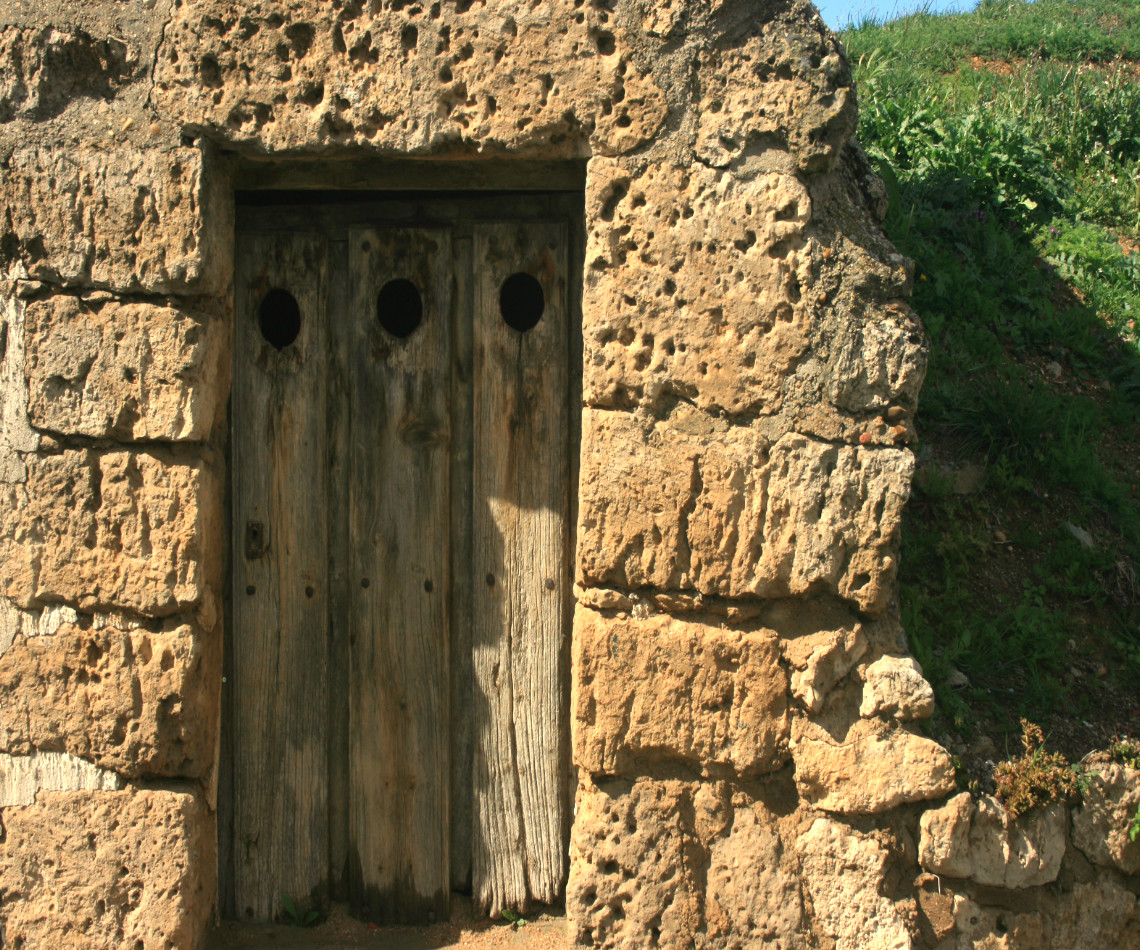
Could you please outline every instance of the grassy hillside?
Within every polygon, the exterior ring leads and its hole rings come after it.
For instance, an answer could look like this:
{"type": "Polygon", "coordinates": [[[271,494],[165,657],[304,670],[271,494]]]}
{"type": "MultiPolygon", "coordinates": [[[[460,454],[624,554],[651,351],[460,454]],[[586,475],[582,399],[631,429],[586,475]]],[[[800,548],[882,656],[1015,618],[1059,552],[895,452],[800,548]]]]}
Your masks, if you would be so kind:
{"type": "Polygon", "coordinates": [[[840,34],[855,69],[860,105],[860,138],[891,192],[888,235],[917,264],[914,306],[926,323],[932,354],[920,412],[919,474],[904,528],[900,605],[912,647],[935,686],[940,708],[931,730],[961,754],[968,769],[982,776],[985,760],[1015,750],[1020,715],[1042,724],[1051,744],[1073,757],[1140,729],[1140,154],[1140,5],[1133,0],[984,0],[973,13],[946,16],[914,15],[884,24],[866,23],[840,34]]]}

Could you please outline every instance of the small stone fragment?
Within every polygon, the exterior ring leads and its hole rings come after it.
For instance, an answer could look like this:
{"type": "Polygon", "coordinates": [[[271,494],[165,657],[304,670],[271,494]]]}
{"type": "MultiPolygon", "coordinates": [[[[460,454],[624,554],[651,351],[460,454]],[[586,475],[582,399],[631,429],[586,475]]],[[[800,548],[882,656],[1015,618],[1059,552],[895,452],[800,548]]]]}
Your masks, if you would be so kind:
{"type": "Polygon", "coordinates": [[[883,656],[869,666],[864,675],[863,698],[859,714],[865,718],[877,715],[890,716],[900,720],[910,720],[930,717],[934,714],[935,700],[933,689],[924,677],[920,665],[911,657],[883,656]]]}

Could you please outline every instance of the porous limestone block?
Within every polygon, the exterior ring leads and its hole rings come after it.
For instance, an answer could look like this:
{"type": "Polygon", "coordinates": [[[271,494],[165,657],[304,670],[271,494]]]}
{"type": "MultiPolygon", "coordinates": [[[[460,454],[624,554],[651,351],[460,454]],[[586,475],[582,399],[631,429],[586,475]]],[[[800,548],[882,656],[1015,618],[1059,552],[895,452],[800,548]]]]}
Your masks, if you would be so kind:
{"type": "Polygon", "coordinates": [[[866,717],[877,715],[888,716],[903,720],[911,720],[932,717],[935,707],[935,698],[933,689],[923,675],[921,667],[913,657],[883,656],[869,664],[864,674],[863,698],[860,708],[860,715],[866,717]]]}
{"type": "Polygon", "coordinates": [[[57,115],[72,101],[79,98],[107,100],[139,74],[141,62],[140,49],[118,37],[96,38],[81,30],[57,29],[56,25],[43,25],[33,28],[8,27],[0,30],[0,122],[6,123],[18,118],[44,119],[57,115]]]}
{"type": "Polygon", "coordinates": [[[913,942],[907,928],[905,917],[883,892],[888,866],[888,853],[873,836],[862,834],[836,821],[820,817],[795,841],[800,860],[804,887],[811,900],[813,909],[812,928],[834,941],[835,950],[911,950],[913,942]]]}
{"type": "Polygon", "coordinates": [[[167,150],[100,149],[88,147],[49,149],[27,147],[16,149],[0,172],[0,267],[10,275],[77,287],[96,286],[123,292],[170,293],[191,291],[204,294],[223,290],[231,268],[229,206],[204,170],[202,154],[192,147],[167,150]]]}
{"type": "Polygon", "coordinates": [[[200,457],[154,450],[148,452],[67,450],[58,454],[29,457],[26,482],[0,486],[0,510],[7,512],[0,528],[0,591],[19,607],[32,608],[57,600],[86,610],[131,610],[149,616],[162,616],[200,606],[207,615],[215,615],[214,591],[219,583],[222,559],[221,490],[216,472],[200,457]]]}
{"type": "Polygon", "coordinates": [[[5,896],[0,916],[8,946],[65,950],[165,950],[197,947],[212,917],[216,872],[214,820],[198,792],[127,787],[117,791],[41,791],[32,805],[3,808],[4,838],[0,845],[0,890],[5,896]]]}
{"type": "Polygon", "coordinates": [[[762,947],[766,950],[804,950],[808,947],[799,870],[792,850],[784,847],[774,815],[760,802],[741,801],[735,795],[731,826],[710,845],[705,899],[706,947],[733,950],[762,947]]]}
{"type": "Polygon", "coordinates": [[[704,775],[728,772],[742,777],[775,770],[786,761],[789,725],[787,710],[787,677],[779,663],[779,639],[770,631],[743,632],[657,614],[644,619],[613,619],[580,605],[574,617],[573,740],[575,764],[594,775],[643,774],[658,762],[682,763],[704,775]]]}
{"type": "Polygon", "coordinates": [[[819,727],[811,724],[802,725],[792,744],[796,784],[802,797],[814,807],[826,811],[849,815],[882,813],[904,803],[940,798],[956,788],[954,767],[950,755],[934,741],[877,720],[858,720],[839,741],[819,727]]]}
{"type": "Polygon", "coordinates": [[[668,103],[653,78],[632,56],[627,38],[605,6],[520,5],[506,0],[487,0],[469,11],[466,4],[329,7],[318,0],[305,0],[286,9],[237,7],[222,0],[177,6],[156,63],[154,100],[159,109],[181,123],[210,129],[216,137],[255,144],[270,151],[320,144],[365,146],[389,152],[420,153],[461,145],[494,151],[542,150],[545,154],[576,156],[587,138],[595,151],[612,154],[630,151],[651,139],[664,122],[668,103]]]}
{"type": "Polygon", "coordinates": [[[50,635],[18,636],[0,657],[0,693],[8,697],[0,713],[0,749],[23,755],[38,749],[62,750],[125,776],[203,777],[213,765],[219,704],[220,664],[220,630],[208,635],[185,624],[164,632],[82,627],[69,622],[50,635]]]}
{"type": "Polygon", "coordinates": [[[567,911],[575,941],[603,948],[701,947],[710,950],[736,950],[758,946],[779,950],[803,950],[808,945],[795,856],[783,843],[777,817],[760,801],[723,782],[709,783],[641,778],[634,781],[612,780],[597,782],[583,774],[579,787],[571,845],[571,866],[567,892],[567,911]]]}
{"type": "Polygon", "coordinates": [[[1081,763],[1086,768],[1087,787],[1082,790],[1080,804],[1072,812],[1072,836],[1074,844],[1095,864],[1115,868],[1125,874],[1140,875],[1140,840],[1132,840],[1128,831],[1140,805],[1140,770],[1112,761],[1105,753],[1093,753],[1081,763]]]}
{"type": "Polygon", "coordinates": [[[1055,880],[1060,870],[1067,842],[1068,812],[1062,804],[1033,810],[1013,820],[997,798],[983,794],[976,802],[968,792],[962,792],[940,807],[923,813],[920,823],[919,861],[924,870],[951,877],[967,878],[980,884],[1009,888],[1035,887],[1055,880]]]}
{"type": "Polygon", "coordinates": [[[584,411],[578,537],[578,582],[584,587],[694,589],[705,595],[783,597],[824,592],[838,594],[872,616],[885,612],[893,592],[901,514],[909,493],[915,459],[908,450],[835,445],[788,434],[772,445],[751,427],[731,426],[688,407],[659,422],[624,412],[589,410],[584,411]]]}
{"type": "Polygon", "coordinates": [[[111,302],[91,306],[74,297],[58,296],[29,304],[26,316],[26,354],[31,423],[54,433],[130,441],[204,440],[209,438],[224,400],[226,346],[223,323],[192,310],[158,305],[111,302]]]}
{"type": "Polygon", "coordinates": [[[702,921],[701,883],[695,872],[705,855],[696,838],[692,784],[675,780],[609,781],[595,785],[586,775],[581,777],[577,795],[574,824],[571,835],[570,872],[567,887],[567,911],[575,941],[604,949],[662,946],[693,949],[702,921]]]}
{"type": "Polygon", "coordinates": [[[735,165],[747,171],[750,164],[765,164],[762,159],[791,152],[796,167],[813,173],[833,167],[841,150],[855,130],[857,115],[850,71],[835,37],[817,26],[793,37],[781,21],[770,21],[743,43],[701,51],[695,78],[699,87],[698,127],[696,153],[704,163],[720,167],[735,165]],[[810,57],[813,68],[804,69],[805,57],[810,57]]]}
{"type": "Polygon", "coordinates": [[[588,166],[586,205],[589,225],[583,305],[583,399],[588,405],[609,408],[654,407],[679,396],[701,409],[738,413],[773,413],[781,407],[782,382],[809,345],[808,311],[802,299],[813,279],[804,231],[811,218],[811,199],[805,186],[792,175],[772,173],[747,182],[703,165],[681,169],[655,163],[636,175],[617,160],[594,158],[588,166]]]}

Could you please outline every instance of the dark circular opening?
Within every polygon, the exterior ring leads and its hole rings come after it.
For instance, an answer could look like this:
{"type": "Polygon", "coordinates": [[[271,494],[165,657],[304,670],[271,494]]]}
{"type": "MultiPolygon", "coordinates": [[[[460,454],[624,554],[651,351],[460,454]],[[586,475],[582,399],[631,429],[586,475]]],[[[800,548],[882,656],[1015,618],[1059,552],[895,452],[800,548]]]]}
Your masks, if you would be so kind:
{"type": "Polygon", "coordinates": [[[420,325],[423,319],[423,304],[420,291],[412,281],[402,278],[389,281],[380,290],[377,300],[377,313],[380,324],[386,332],[397,338],[405,338],[412,334],[420,325]]]}
{"type": "Polygon", "coordinates": [[[279,288],[273,288],[267,292],[260,305],[258,315],[259,328],[264,339],[280,351],[294,342],[299,334],[301,321],[299,306],[295,298],[289,291],[279,288]]]}
{"type": "Polygon", "coordinates": [[[540,321],[545,309],[545,300],[542,284],[531,274],[519,272],[511,275],[502,284],[499,297],[501,314],[507,325],[521,332],[529,331],[540,321]]]}

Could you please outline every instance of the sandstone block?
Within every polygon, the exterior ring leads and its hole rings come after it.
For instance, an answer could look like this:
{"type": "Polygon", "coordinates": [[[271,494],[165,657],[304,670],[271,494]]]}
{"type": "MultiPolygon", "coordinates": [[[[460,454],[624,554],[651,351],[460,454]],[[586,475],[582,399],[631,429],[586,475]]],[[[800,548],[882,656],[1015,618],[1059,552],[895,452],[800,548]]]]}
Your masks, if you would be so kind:
{"type": "Polygon", "coordinates": [[[1140,946],[1140,904],[1135,894],[1106,874],[1093,881],[1076,884],[1071,892],[1051,906],[1049,943],[1038,943],[1034,947],[1047,946],[1061,948],[1110,948],[1114,950],[1128,950],[1140,946]]]}
{"type": "Polygon", "coordinates": [[[666,99],[652,78],[634,62],[624,31],[613,24],[608,8],[593,6],[574,12],[493,0],[468,13],[467,5],[403,5],[334,8],[309,0],[284,11],[237,8],[222,0],[209,0],[176,8],[155,68],[157,107],[182,124],[206,127],[218,136],[275,151],[320,143],[364,146],[390,152],[436,152],[459,145],[497,151],[540,148],[544,154],[578,155],[586,138],[600,152],[625,152],[643,144],[655,134],[666,116],[666,99]]]}
{"type": "Polygon", "coordinates": [[[801,863],[805,889],[810,895],[814,912],[813,929],[821,931],[833,940],[836,950],[910,950],[913,944],[904,919],[893,903],[883,894],[888,854],[877,841],[830,819],[817,818],[795,843],[801,863]]]}
{"type": "Polygon", "coordinates": [[[1082,791],[1080,804],[1072,813],[1072,835],[1074,844],[1094,863],[1106,867],[1113,867],[1125,874],[1140,875],[1140,840],[1132,841],[1129,835],[1129,827],[1140,806],[1140,771],[1118,762],[1111,762],[1103,754],[1088,757],[1083,763],[1087,768],[1087,787],[1082,791]]]}
{"type": "Polygon", "coordinates": [[[817,809],[845,814],[880,813],[904,803],[927,800],[947,795],[955,789],[955,771],[949,754],[932,740],[870,720],[859,720],[842,741],[836,742],[822,730],[810,730],[796,740],[792,748],[796,769],[796,783],[802,797],[817,809]]]}
{"type": "Polygon", "coordinates": [[[158,617],[212,602],[211,586],[218,584],[221,559],[220,487],[211,466],[199,459],[149,452],[69,450],[57,455],[30,458],[26,483],[0,486],[0,508],[7,512],[0,528],[0,591],[19,607],[30,608],[58,600],[86,610],[124,609],[158,617]]]}
{"type": "Polygon", "coordinates": [[[639,774],[653,761],[678,761],[706,775],[729,770],[738,775],[751,775],[780,768],[787,756],[788,720],[786,702],[787,678],[779,664],[780,651],[777,637],[766,631],[744,633],[658,614],[642,620],[609,619],[588,608],[579,607],[574,618],[574,757],[577,765],[594,775],[639,774]]]}
{"type": "Polygon", "coordinates": [[[910,451],[833,445],[789,434],[772,446],[751,428],[732,426],[691,410],[681,410],[658,424],[627,413],[588,410],[584,413],[580,494],[578,573],[581,586],[689,588],[710,595],[776,598],[822,592],[840,595],[871,615],[885,611],[893,590],[901,512],[908,497],[914,462],[910,451]]]}
{"type": "Polygon", "coordinates": [[[935,699],[932,687],[924,678],[921,667],[912,657],[883,656],[868,666],[864,675],[863,699],[860,708],[860,715],[866,717],[877,715],[890,716],[902,720],[928,718],[934,714],[935,699]]]}
{"type": "Polygon", "coordinates": [[[124,776],[204,776],[213,765],[220,676],[218,636],[203,635],[186,624],[163,634],[143,630],[85,629],[70,623],[49,636],[17,637],[0,659],[0,691],[9,698],[0,714],[0,747],[8,752],[25,754],[37,749],[60,749],[124,776]]]}
{"type": "Polygon", "coordinates": [[[583,308],[583,398],[588,405],[610,408],[660,405],[664,399],[682,397],[702,409],[771,414],[780,408],[782,380],[808,347],[808,315],[800,298],[813,281],[804,229],[811,218],[811,200],[804,185],[791,175],[770,174],[748,182],[704,166],[682,169],[653,164],[636,176],[616,161],[596,158],[589,163],[586,200],[589,228],[583,308]]]}
{"type": "Polygon", "coordinates": [[[33,805],[3,809],[5,836],[0,846],[0,891],[6,896],[0,914],[7,942],[14,946],[71,950],[121,950],[125,947],[158,950],[197,947],[212,915],[215,869],[213,819],[199,795],[190,792],[128,788],[117,791],[41,792],[33,805]]]}
{"type": "Polygon", "coordinates": [[[223,400],[225,343],[223,324],[194,311],[163,306],[109,302],[99,307],[88,306],[76,298],[59,296],[29,304],[26,321],[27,380],[32,425],[55,433],[131,441],[206,440],[210,435],[223,400]]]}
{"type": "Polygon", "coordinates": [[[1068,810],[1061,804],[1034,810],[1011,821],[1001,802],[990,796],[983,796],[975,802],[968,793],[962,793],[939,808],[924,813],[920,825],[919,859],[923,868],[933,873],[970,879],[981,884],[1010,888],[1033,887],[1056,880],[1067,844],[1068,810]]]}
{"type": "Polygon", "coordinates": [[[701,924],[701,882],[695,873],[705,854],[696,839],[692,785],[681,781],[611,781],[595,785],[589,778],[583,778],[578,790],[574,825],[571,836],[571,860],[566,902],[575,940],[601,948],[695,947],[701,924]]]}
{"type": "Polygon", "coordinates": [[[80,287],[93,285],[125,292],[171,293],[192,289],[206,294],[224,288],[231,250],[226,243],[228,204],[219,200],[205,175],[201,153],[188,147],[171,151],[108,151],[91,148],[48,150],[17,148],[0,173],[0,246],[0,264],[9,275],[80,287]]]}

